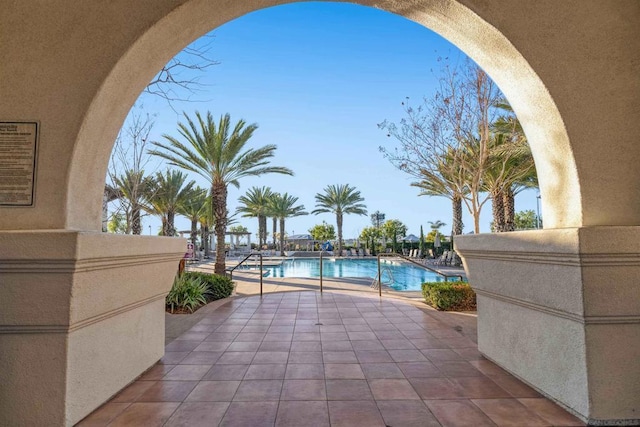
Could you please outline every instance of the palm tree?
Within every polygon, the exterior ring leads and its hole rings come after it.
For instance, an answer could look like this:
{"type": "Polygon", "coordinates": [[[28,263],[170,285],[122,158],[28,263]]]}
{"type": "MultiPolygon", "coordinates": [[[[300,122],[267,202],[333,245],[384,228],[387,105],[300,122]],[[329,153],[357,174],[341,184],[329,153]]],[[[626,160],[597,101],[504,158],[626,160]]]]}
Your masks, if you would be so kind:
{"type": "Polygon", "coordinates": [[[144,174],[144,170],[137,171],[130,169],[118,176],[114,176],[113,179],[114,186],[112,190],[123,203],[122,204],[125,210],[126,218],[126,233],[132,232],[135,235],[140,235],[142,230],[141,217],[141,212],[146,198],[149,194],[150,185],[152,184],[152,179],[144,174]]]}
{"type": "Polygon", "coordinates": [[[324,190],[324,194],[316,193],[316,209],[312,211],[313,214],[326,213],[335,213],[337,222],[338,242],[338,254],[342,255],[342,250],[343,236],[342,232],[343,222],[343,215],[348,214],[367,215],[366,206],[362,202],[365,200],[355,188],[346,184],[344,185],[329,185],[324,190]]]}
{"type": "Polygon", "coordinates": [[[187,175],[179,171],[171,170],[166,170],[164,174],[160,172],[155,175],[154,183],[151,187],[151,195],[148,199],[148,203],[146,209],[151,213],[161,217],[163,226],[162,231],[162,236],[176,236],[176,231],[174,225],[175,216],[182,204],[186,202],[196,181],[191,181],[185,184],[187,175]]]}
{"type": "Polygon", "coordinates": [[[216,251],[215,274],[225,274],[225,236],[228,220],[227,197],[229,184],[239,188],[239,179],[249,176],[258,176],[269,173],[294,174],[287,167],[269,166],[269,159],[273,157],[277,147],[269,144],[256,149],[244,149],[257,127],[256,123],[248,125],[242,119],[232,126],[230,115],[226,114],[216,123],[209,111],[205,119],[196,111],[197,125],[185,114],[187,124],[179,123],[178,132],[184,143],[171,135],[163,135],[168,144],[153,143],[164,151],[154,150],[150,153],[166,160],[171,164],[201,175],[210,183],[211,208],[217,244],[216,251]]]}
{"type": "Polygon", "coordinates": [[[243,217],[254,217],[258,218],[258,227],[259,249],[266,243],[267,231],[266,223],[269,204],[269,198],[272,193],[270,187],[253,187],[247,191],[246,195],[240,197],[238,200],[242,205],[237,208],[237,212],[244,214],[243,217]]]}
{"type": "Polygon", "coordinates": [[[285,225],[285,219],[287,218],[305,215],[308,215],[303,205],[294,206],[299,199],[285,193],[281,195],[276,193],[272,199],[272,202],[270,208],[273,216],[278,218],[280,223],[280,244],[281,256],[285,256],[284,249],[285,225]]]}
{"type": "Polygon", "coordinates": [[[197,233],[197,227],[201,217],[205,211],[207,204],[207,190],[197,187],[190,191],[184,203],[178,207],[178,213],[188,218],[191,222],[191,230],[190,239],[195,248],[198,231],[197,233]]]}

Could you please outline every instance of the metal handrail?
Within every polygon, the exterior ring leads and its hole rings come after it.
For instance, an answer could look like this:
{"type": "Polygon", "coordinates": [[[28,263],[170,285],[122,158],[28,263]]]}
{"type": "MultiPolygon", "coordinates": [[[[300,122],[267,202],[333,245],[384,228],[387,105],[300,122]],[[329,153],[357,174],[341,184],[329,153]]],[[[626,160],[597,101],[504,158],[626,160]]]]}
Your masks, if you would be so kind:
{"type": "Polygon", "coordinates": [[[431,268],[412,259],[404,255],[393,252],[388,253],[378,253],[378,266],[379,278],[380,276],[380,256],[393,257],[398,257],[425,269],[437,274],[443,277],[446,283],[449,278],[458,278],[463,281],[463,276],[459,274],[449,275],[438,270],[431,268]]]}
{"type": "Polygon", "coordinates": [[[263,257],[262,253],[258,252],[256,253],[251,253],[248,255],[241,261],[235,266],[229,270],[228,271],[230,279],[234,278],[233,277],[233,271],[235,270],[246,261],[250,258],[254,256],[258,256],[260,261],[260,275],[259,273],[260,279],[260,294],[262,297],[263,293],[263,257]]]}

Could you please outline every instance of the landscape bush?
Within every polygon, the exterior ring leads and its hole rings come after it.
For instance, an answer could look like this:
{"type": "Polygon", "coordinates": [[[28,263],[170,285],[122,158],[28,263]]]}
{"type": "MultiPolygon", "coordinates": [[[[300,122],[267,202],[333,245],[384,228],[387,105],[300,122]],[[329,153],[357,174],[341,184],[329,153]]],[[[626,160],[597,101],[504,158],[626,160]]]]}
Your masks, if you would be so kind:
{"type": "Polygon", "coordinates": [[[471,311],[476,310],[476,297],[475,293],[467,282],[456,281],[454,282],[426,282],[422,284],[422,292],[426,302],[428,304],[439,310],[450,311],[471,311]]]}
{"type": "Polygon", "coordinates": [[[207,296],[209,288],[205,282],[196,277],[189,276],[183,274],[176,277],[169,293],[166,298],[166,306],[172,314],[177,310],[179,312],[185,312],[187,311],[191,313],[199,307],[207,303],[207,296]]]}
{"type": "Polygon", "coordinates": [[[183,275],[196,278],[202,281],[207,285],[208,289],[207,302],[213,301],[228,297],[233,293],[234,287],[234,283],[229,277],[221,275],[198,272],[185,272],[183,275]]]}

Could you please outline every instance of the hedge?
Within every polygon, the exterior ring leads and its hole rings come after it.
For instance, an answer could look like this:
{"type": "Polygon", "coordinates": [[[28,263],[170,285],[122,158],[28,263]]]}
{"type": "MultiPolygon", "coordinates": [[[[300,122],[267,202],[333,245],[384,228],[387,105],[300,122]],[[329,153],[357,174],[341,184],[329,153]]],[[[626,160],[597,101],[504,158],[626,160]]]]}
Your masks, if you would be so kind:
{"type": "Polygon", "coordinates": [[[456,281],[454,282],[426,282],[422,284],[422,292],[426,302],[428,304],[439,310],[450,311],[472,311],[476,310],[476,297],[475,293],[467,282],[456,281]]]}

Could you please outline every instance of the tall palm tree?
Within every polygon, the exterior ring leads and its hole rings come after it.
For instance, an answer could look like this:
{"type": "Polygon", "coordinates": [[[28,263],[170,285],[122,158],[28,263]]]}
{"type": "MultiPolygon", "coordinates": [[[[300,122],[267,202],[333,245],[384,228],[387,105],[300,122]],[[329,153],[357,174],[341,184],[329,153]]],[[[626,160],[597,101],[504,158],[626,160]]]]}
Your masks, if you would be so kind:
{"type": "Polygon", "coordinates": [[[267,231],[266,222],[267,224],[267,215],[269,204],[269,198],[272,193],[270,187],[253,187],[247,191],[246,195],[240,197],[238,200],[241,204],[241,206],[237,208],[237,212],[243,214],[242,217],[256,217],[258,220],[258,228],[259,250],[266,243],[267,231]]]}
{"type": "Polygon", "coordinates": [[[280,223],[280,244],[281,256],[285,255],[284,250],[285,222],[286,218],[295,217],[297,216],[308,215],[303,205],[294,206],[299,198],[284,193],[275,195],[272,199],[271,207],[271,214],[278,218],[280,223]]]}
{"type": "Polygon", "coordinates": [[[160,216],[162,220],[162,236],[174,236],[177,234],[174,224],[175,220],[175,216],[181,205],[187,201],[195,181],[186,182],[188,176],[180,171],[170,170],[166,170],[165,173],[157,172],[153,183],[155,184],[151,186],[151,195],[148,200],[146,209],[151,213],[160,216]]]}
{"type": "Polygon", "coordinates": [[[178,207],[178,213],[188,218],[191,223],[191,232],[190,237],[191,243],[195,246],[198,232],[197,227],[201,217],[204,213],[207,206],[207,190],[197,187],[191,190],[183,204],[178,207]]]}
{"type": "Polygon", "coordinates": [[[338,254],[342,255],[343,233],[342,235],[343,223],[343,215],[348,214],[367,215],[366,206],[362,203],[364,199],[356,188],[346,185],[328,185],[324,190],[324,194],[316,193],[316,209],[312,211],[313,214],[326,213],[335,213],[337,222],[338,242],[338,254]]]}
{"type": "Polygon", "coordinates": [[[152,150],[151,154],[161,157],[171,164],[201,175],[210,183],[211,208],[217,244],[216,251],[215,274],[225,274],[225,236],[228,220],[227,197],[229,184],[239,188],[239,179],[249,176],[258,176],[269,173],[294,174],[287,167],[269,166],[269,160],[274,156],[277,146],[268,145],[255,149],[246,149],[245,146],[257,128],[256,124],[247,125],[243,119],[232,125],[230,115],[225,113],[217,124],[209,111],[204,119],[200,113],[196,112],[197,124],[185,114],[187,124],[179,123],[178,128],[180,139],[169,135],[162,135],[168,143],[164,144],[154,141],[153,145],[163,150],[152,150]]]}

